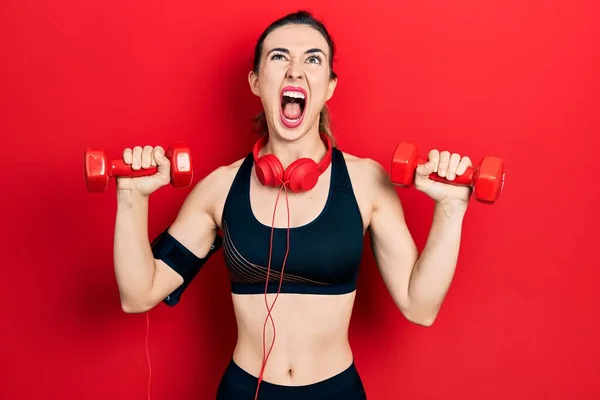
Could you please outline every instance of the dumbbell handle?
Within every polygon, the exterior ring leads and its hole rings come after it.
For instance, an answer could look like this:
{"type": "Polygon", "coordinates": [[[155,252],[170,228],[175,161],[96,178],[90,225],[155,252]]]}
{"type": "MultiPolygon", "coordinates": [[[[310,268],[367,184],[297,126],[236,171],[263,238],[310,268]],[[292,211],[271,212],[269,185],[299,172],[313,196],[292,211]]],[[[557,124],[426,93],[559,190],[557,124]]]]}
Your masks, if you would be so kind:
{"type": "Polygon", "coordinates": [[[126,177],[130,178],[150,176],[155,174],[159,171],[157,166],[152,166],[148,168],[142,168],[137,170],[133,169],[131,165],[126,163],[121,159],[113,159],[110,164],[111,168],[109,172],[109,176],[114,177],[126,177]]]}
{"type": "MultiPolygon", "coordinates": [[[[455,185],[472,185],[475,180],[477,169],[472,167],[468,167],[463,175],[456,175],[454,180],[449,180],[444,177],[439,176],[436,172],[429,175],[429,179],[439,182],[444,183],[455,185]]],[[[403,163],[408,164],[408,160],[402,160],[399,158],[394,157],[392,165],[399,165],[403,163]]],[[[422,158],[418,158],[417,165],[427,164],[428,160],[422,158]]],[[[416,169],[414,172],[416,173],[416,169]]]]}
{"type": "MultiPolygon", "coordinates": [[[[468,167],[465,172],[461,175],[455,175],[454,180],[449,180],[444,177],[439,176],[436,172],[430,174],[428,178],[434,181],[450,184],[459,185],[473,185],[474,181],[476,169],[471,167],[468,167]]],[[[424,159],[419,158],[418,165],[425,164],[429,161],[424,159]]]]}

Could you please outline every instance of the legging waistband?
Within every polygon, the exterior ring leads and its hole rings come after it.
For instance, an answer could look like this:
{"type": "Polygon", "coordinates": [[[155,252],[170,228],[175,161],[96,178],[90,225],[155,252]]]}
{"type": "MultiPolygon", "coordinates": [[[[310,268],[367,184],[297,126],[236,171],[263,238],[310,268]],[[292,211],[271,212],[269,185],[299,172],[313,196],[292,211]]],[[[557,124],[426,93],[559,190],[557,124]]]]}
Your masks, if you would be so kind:
{"type": "MultiPolygon", "coordinates": [[[[290,386],[280,385],[262,381],[259,388],[260,398],[279,398],[288,400],[303,399],[315,399],[324,397],[341,392],[353,387],[362,388],[362,382],[358,372],[353,362],[347,369],[325,380],[311,384],[300,386],[290,386]]],[[[251,393],[255,393],[258,382],[258,378],[244,370],[231,360],[224,373],[223,380],[235,385],[239,388],[251,393]]]]}

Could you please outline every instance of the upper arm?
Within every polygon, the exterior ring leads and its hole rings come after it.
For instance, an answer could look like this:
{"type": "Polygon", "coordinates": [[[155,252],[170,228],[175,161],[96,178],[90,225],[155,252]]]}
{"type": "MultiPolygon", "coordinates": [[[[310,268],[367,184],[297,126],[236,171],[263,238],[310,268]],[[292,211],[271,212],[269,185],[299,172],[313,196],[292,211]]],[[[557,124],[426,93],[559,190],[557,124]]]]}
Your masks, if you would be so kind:
{"type": "MultiPolygon", "coordinates": [[[[220,167],[212,172],[196,184],[183,203],[175,219],[168,229],[168,233],[184,247],[196,256],[201,259],[207,256],[215,240],[218,230],[218,226],[216,222],[215,213],[221,203],[224,186],[227,181],[223,176],[225,167],[220,167]]],[[[152,289],[151,300],[155,305],[164,299],[184,283],[184,278],[177,272],[163,261],[155,259],[155,270],[152,289]]]]}
{"type": "Polygon", "coordinates": [[[411,274],[418,257],[418,252],[414,241],[407,227],[402,206],[395,187],[391,182],[387,173],[378,163],[369,160],[367,164],[369,180],[368,185],[372,186],[372,211],[369,229],[374,258],[383,280],[394,301],[401,311],[406,314],[408,307],[408,291],[411,274]]]}

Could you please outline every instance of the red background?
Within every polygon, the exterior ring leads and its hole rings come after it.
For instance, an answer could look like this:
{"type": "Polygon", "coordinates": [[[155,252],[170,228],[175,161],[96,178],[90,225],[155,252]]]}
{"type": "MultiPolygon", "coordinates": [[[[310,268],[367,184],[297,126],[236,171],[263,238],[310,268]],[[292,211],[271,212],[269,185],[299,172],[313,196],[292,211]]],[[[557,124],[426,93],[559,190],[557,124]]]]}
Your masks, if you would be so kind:
{"type": "MultiPolygon", "coordinates": [[[[0,12],[0,126],[4,147],[2,158],[2,328],[0,332],[0,399],[144,399],[149,372],[145,349],[146,314],[127,315],[121,311],[112,264],[112,239],[115,210],[114,185],[104,194],[87,194],[82,180],[82,150],[87,143],[103,146],[118,158],[123,147],[185,140],[194,149],[196,180],[218,166],[246,155],[253,141],[250,119],[260,107],[246,84],[256,38],[271,20],[300,7],[310,8],[328,24],[339,47],[336,67],[341,79],[330,105],[340,146],[349,153],[374,158],[388,168],[393,150],[399,140],[415,140],[424,152],[435,146],[469,155],[477,162],[488,153],[507,160],[506,190],[497,205],[486,206],[473,202],[467,215],[457,274],[439,318],[430,329],[409,324],[397,311],[384,287],[368,250],[365,255],[350,338],[370,399],[596,399],[600,397],[598,262],[599,193],[597,180],[600,89],[600,10],[597,2],[580,0],[402,1],[349,7],[347,1],[327,2],[231,1],[82,1],[4,0],[0,12]]],[[[175,309],[161,305],[149,313],[152,399],[211,399],[237,337],[221,253],[201,273],[175,309]]],[[[433,203],[415,190],[398,189],[410,228],[420,248],[426,241],[433,203]]],[[[151,200],[150,231],[153,236],[171,221],[189,190],[166,187],[151,200]]]]}

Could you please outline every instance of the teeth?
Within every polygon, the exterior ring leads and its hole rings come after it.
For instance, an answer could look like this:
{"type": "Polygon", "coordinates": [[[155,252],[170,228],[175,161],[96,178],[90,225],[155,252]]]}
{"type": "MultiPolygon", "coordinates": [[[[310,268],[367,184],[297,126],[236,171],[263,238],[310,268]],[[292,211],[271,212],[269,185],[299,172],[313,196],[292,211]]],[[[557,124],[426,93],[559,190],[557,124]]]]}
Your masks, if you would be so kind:
{"type": "Polygon", "coordinates": [[[285,96],[295,98],[305,99],[305,97],[303,93],[302,92],[294,91],[286,91],[282,94],[285,96]]]}

